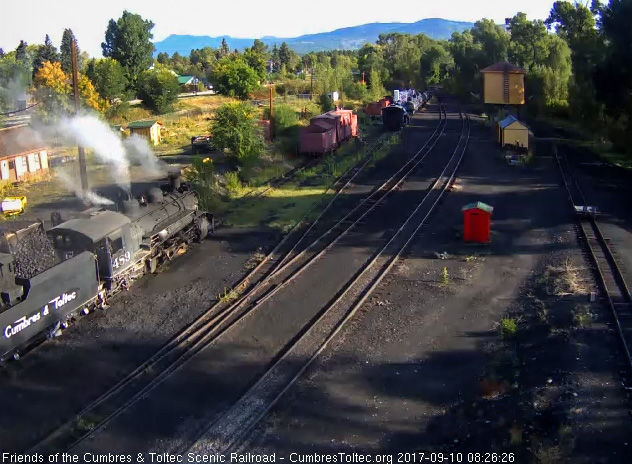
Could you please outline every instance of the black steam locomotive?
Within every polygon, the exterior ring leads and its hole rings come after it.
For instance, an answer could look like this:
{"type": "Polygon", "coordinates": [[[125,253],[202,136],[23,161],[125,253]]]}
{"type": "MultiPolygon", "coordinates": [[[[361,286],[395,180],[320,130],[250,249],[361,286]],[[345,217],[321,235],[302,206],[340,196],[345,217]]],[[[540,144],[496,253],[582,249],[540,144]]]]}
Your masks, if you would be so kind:
{"type": "Polygon", "coordinates": [[[132,281],[147,273],[153,273],[161,263],[184,251],[190,243],[202,241],[213,229],[213,218],[210,213],[198,210],[199,197],[176,175],[170,175],[170,185],[152,189],[138,199],[128,197],[119,202],[119,211],[101,209],[88,213],[87,217],[69,220],[56,225],[46,232],[41,222],[24,226],[20,224],[0,236],[0,360],[19,357],[19,351],[38,339],[58,335],[71,319],[81,313],[86,314],[97,308],[106,308],[109,297],[124,289],[128,289],[132,281]]]}

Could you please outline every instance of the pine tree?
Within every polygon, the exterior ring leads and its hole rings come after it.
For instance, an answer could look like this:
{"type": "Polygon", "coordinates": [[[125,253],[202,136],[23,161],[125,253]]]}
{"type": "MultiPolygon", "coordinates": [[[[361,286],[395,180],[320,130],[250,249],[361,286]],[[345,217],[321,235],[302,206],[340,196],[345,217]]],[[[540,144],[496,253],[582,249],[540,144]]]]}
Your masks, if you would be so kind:
{"type": "Polygon", "coordinates": [[[220,56],[223,57],[228,56],[230,53],[230,49],[224,37],[222,40],[220,51],[220,56]]]}
{"type": "Polygon", "coordinates": [[[75,40],[77,57],[77,61],[78,69],[82,69],[83,64],[82,62],[82,58],[78,44],[76,43],[76,39],[71,29],[65,29],[62,38],[60,49],[60,60],[63,71],[68,74],[72,73],[72,41],[75,40]]]}
{"type": "Polygon", "coordinates": [[[272,50],[271,55],[271,59],[273,62],[274,69],[272,70],[274,71],[278,70],[280,67],[280,59],[279,48],[278,48],[276,43],[275,43],[272,50]]]}
{"type": "Polygon", "coordinates": [[[19,61],[23,61],[27,59],[27,47],[28,43],[21,39],[20,43],[16,49],[16,60],[19,61]]]}
{"type": "Polygon", "coordinates": [[[56,48],[52,43],[47,33],[46,35],[44,44],[39,47],[35,57],[33,61],[33,78],[37,73],[42,64],[48,61],[49,63],[59,62],[59,56],[56,48]]]}

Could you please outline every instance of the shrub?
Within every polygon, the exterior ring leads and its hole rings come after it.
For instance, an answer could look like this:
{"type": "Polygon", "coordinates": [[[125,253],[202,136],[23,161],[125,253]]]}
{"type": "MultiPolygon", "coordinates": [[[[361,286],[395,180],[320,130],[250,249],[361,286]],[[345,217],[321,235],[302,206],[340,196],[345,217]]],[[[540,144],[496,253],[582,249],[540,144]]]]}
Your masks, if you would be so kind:
{"type": "Polygon", "coordinates": [[[152,70],[148,70],[142,73],[137,83],[138,91],[138,97],[143,101],[143,105],[156,113],[165,113],[171,111],[179,93],[179,85],[176,77],[170,71],[165,68],[160,68],[152,70]]]}
{"type": "Polygon", "coordinates": [[[319,103],[323,112],[327,112],[333,110],[334,108],[333,100],[332,99],[329,95],[324,94],[322,95],[321,95],[319,99],[319,103]]]}
{"type": "MultiPolygon", "coordinates": [[[[274,107],[274,111],[275,131],[276,135],[283,135],[288,133],[293,127],[297,126],[299,118],[295,110],[288,106],[284,105],[279,105],[274,107]]],[[[264,109],[264,119],[269,119],[269,107],[264,109]]]]}
{"type": "Polygon", "coordinates": [[[230,103],[221,107],[216,111],[215,118],[211,124],[210,130],[213,137],[214,145],[221,150],[228,149],[233,157],[241,164],[246,163],[258,157],[265,149],[265,143],[263,137],[263,128],[256,123],[254,116],[254,109],[247,103],[230,103]]]}
{"type": "Polygon", "coordinates": [[[507,339],[512,338],[516,335],[517,331],[517,323],[515,319],[509,318],[502,318],[500,325],[500,334],[502,338],[507,339]]]}
{"type": "Polygon", "coordinates": [[[236,193],[242,190],[242,184],[236,171],[229,171],[224,174],[225,181],[226,183],[226,187],[229,192],[236,193]]]}

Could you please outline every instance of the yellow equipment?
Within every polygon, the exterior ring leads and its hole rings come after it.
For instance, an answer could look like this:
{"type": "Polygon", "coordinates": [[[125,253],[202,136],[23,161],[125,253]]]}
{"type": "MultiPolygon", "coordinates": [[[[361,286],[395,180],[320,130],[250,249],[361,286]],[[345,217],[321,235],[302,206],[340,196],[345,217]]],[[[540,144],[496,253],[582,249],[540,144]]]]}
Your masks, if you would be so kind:
{"type": "Polygon", "coordinates": [[[0,208],[5,215],[12,215],[19,214],[23,213],[25,208],[27,204],[27,200],[26,196],[21,196],[17,197],[5,197],[0,204],[0,208]]]}

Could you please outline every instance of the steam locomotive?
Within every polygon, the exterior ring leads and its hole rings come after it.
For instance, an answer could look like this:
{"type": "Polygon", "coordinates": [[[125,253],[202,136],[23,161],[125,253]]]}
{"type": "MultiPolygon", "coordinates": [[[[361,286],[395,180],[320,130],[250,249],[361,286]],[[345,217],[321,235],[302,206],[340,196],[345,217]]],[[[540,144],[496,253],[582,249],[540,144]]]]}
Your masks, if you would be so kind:
{"type": "Polygon", "coordinates": [[[213,215],[198,209],[199,197],[186,183],[182,183],[178,174],[170,174],[168,186],[152,188],[138,199],[127,196],[119,202],[120,211],[99,209],[89,212],[88,216],[61,222],[58,216],[50,230],[44,231],[43,223],[34,222],[25,227],[20,224],[0,236],[0,362],[10,358],[18,359],[20,351],[41,339],[57,336],[75,316],[100,308],[107,308],[109,298],[124,289],[129,289],[131,283],[146,273],[154,273],[159,265],[185,250],[190,243],[201,241],[213,231],[213,215]]]}

